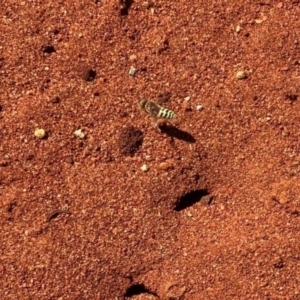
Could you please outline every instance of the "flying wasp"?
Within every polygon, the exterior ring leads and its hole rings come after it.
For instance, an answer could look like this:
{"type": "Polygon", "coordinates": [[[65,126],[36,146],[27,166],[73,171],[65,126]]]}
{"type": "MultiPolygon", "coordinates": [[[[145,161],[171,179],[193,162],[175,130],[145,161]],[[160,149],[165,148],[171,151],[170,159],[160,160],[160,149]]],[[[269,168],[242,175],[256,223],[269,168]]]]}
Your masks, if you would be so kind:
{"type": "Polygon", "coordinates": [[[163,120],[170,119],[176,119],[177,115],[172,111],[168,109],[161,106],[161,104],[165,102],[170,99],[171,95],[172,94],[166,94],[166,95],[159,97],[156,102],[144,99],[139,103],[141,109],[145,111],[151,118],[156,124],[156,127],[159,128],[159,120],[157,119],[165,119],[163,120]]]}

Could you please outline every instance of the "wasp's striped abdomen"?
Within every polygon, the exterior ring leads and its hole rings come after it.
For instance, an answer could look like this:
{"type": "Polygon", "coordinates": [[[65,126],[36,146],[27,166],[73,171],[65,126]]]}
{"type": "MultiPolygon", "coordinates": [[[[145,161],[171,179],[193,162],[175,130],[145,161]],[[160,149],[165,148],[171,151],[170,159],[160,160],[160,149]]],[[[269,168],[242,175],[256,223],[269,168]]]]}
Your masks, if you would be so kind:
{"type": "Polygon", "coordinates": [[[177,116],[174,112],[155,103],[155,102],[144,99],[140,102],[140,108],[150,115],[153,119],[161,118],[164,119],[173,119],[177,118],[177,116]]]}
{"type": "Polygon", "coordinates": [[[157,117],[167,119],[173,119],[177,118],[177,115],[172,111],[168,109],[161,107],[157,115],[157,117]]]}

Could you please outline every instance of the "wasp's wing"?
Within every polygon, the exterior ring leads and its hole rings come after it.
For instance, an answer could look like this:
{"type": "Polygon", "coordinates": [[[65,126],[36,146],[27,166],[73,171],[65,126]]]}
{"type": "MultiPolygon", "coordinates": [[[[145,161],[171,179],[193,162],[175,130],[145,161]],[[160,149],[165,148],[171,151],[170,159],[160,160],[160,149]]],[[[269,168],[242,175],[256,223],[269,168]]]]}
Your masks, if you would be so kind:
{"type": "Polygon", "coordinates": [[[156,102],[157,102],[158,105],[161,105],[166,102],[171,98],[171,93],[164,93],[166,94],[159,95],[159,96],[156,102]]]}

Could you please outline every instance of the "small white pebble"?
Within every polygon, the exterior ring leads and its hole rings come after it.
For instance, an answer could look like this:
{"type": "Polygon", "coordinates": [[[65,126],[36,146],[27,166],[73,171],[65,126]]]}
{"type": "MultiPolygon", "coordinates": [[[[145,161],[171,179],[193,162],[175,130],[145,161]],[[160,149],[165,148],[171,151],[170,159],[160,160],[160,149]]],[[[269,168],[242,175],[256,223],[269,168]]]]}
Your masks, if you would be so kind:
{"type": "Polygon", "coordinates": [[[197,105],[196,108],[196,110],[200,111],[203,110],[203,105],[199,104],[201,105],[197,105]]]}
{"type": "Polygon", "coordinates": [[[149,167],[145,164],[144,163],[141,167],[141,169],[143,172],[147,172],[149,169],[149,167]]]}
{"type": "Polygon", "coordinates": [[[265,120],[266,120],[266,122],[270,121],[271,120],[271,116],[267,116],[265,120]]]}
{"type": "Polygon", "coordinates": [[[83,129],[77,129],[79,130],[75,130],[74,133],[74,134],[77,138],[82,139],[86,136],[85,135],[82,130],[83,129]]]}
{"type": "Polygon", "coordinates": [[[267,20],[269,18],[267,16],[263,15],[261,19],[255,19],[255,23],[260,24],[267,20]]]}
{"type": "Polygon", "coordinates": [[[40,139],[42,139],[46,137],[46,131],[43,129],[36,129],[34,132],[34,136],[40,139]]]}
{"type": "Polygon", "coordinates": [[[129,71],[129,75],[133,77],[134,77],[137,71],[137,68],[136,68],[132,66],[131,66],[129,71]]]}
{"type": "Polygon", "coordinates": [[[190,96],[186,96],[184,99],[184,101],[188,101],[192,98],[190,96]]]}
{"type": "Polygon", "coordinates": [[[243,79],[247,78],[247,73],[244,71],[238,71],[236,74],[236,78],[240,80],[243,79]]]}
{"type": "Polygon", "coordinates": [[[236,27],[236,31],[238,34],[241,30],[241,28],[238,24],[236,27]]]}

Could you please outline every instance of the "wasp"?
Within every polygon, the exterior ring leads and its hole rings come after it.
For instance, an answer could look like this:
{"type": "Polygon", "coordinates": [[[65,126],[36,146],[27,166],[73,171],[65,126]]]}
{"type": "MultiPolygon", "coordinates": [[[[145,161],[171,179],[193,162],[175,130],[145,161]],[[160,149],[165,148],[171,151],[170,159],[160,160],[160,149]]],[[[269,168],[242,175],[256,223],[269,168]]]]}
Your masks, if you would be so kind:
{"type": "Polygon", "coordinates": [[[162,104],[168,100],[171,96],[170,94],[166,94],[166,95],[159,97],[156,102],[144,99],[140,101],[139,106],[140,104],[140,108],[148,114],[156,124],[156,127],[159,128],[159,124],[158,119],[165,119],[163,120],[170,119],[176,119],[177,115],[172,111],[168,109],[161,106],[161,104],[162,104]]]}

